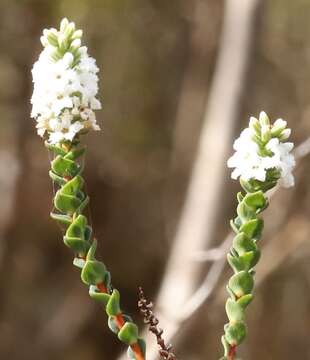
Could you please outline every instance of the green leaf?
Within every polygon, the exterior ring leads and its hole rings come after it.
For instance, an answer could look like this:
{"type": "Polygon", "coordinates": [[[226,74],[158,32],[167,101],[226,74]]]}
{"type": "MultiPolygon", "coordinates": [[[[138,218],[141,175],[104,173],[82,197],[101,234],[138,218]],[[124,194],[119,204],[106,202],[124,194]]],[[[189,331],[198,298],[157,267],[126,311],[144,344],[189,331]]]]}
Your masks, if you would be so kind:
{"type": "Polygon", "coordinates": [[[225,327],[225,338],[230,345],[235,346],[233,345],[238,345],[243,341],[246,336],[246,327],[244,323],[242,322],[238,322],[231,324],[227,324],[225,327]]]}
{"type": "Polygon", "coordinates": [[[244,197],[242,193],[240,191],[239,193],[238,191],[237,196],[238,203],[241,203],[243,201],[244,197]]]}
{"type": "Polygon", "coordinates": [[[116,321],[115,321],[113,316],[110,316],[108,319],[108,326],[113,333],[118,334],[119,330],[119,329],[117,325],[116,321]]]}
{"type": "Polygon", "coordinates": [[[262,191],[257,191],[257,192],[249,194],[246,195],[243,201],[244,201],[246,205],[254,209],[255,211],[260,208],[264,208],[266,204],[266,199],[262,191]]]}
{"type": "Polygon", "coordinates": [[[84,183],[84,181],[82,177],[78,175],[79,176],[76,176],[65,184],[61,189],[62,194],[67,195],[76,195],[79,190],[83,187],[84,183]]]}
{"type": "Polygon", "coordinates": [[[252,239],[248,237],[244,232],[240,232],[233,240],[233,245],[234,249],[238,252],[239,255],[241,255],[249,251],[252,251],[257,249],[257,246],[252,239]]]}
{"type": "Polygon", "coordinates": [[[238,299],[237,302],[243,309],[245,309],[253,299],[253,295],[252,294],[248,294],[246,295],[245,295],[238,299]]]}
{"type": "Polygon", "coordinates": [[[253,219],[242,225],[239,230],[241,231],[239,232],[243,232],[250,238],[258,239],[262,236],[261,235],[264,225],[264,223],[262,219],[253,219]]]}
{"type": "Polygon", "coordinates": [[[57,221],[67,226],[71,225],[72,219],[69,215],[62,214],[59,214],[51,212],[50,214],[51,218],[52,218],[57,221]]]}
{"type": "Polygon", "coordinates": [[[60,190],[58,190],[55,195],[54,204],[57,210],[64,213],[73,214],[78,209],[81,204],[80,200],[74,196],[70,195],[63,195],[60,190]]]}
{"type": "Polygon", "coordinates": [[[80,157],[85,153],[86,149],[84,148],[78,148],[80,149],[76,149],[72,150],[65,155],[65,159],[74,160],[75,160],[80,157]]]}
{"type": "Polygon", "coordinates": [[[136,343],[138,339],[138,328],[136,324],[130,322],[126,322],[122,328],[120,330],[118,334],[118,337],[120,340],[128,345],[132,345],[136,343]]]}
{"type": "Polygon", "coordinates": [[[50,178],[52,179],[54,183],[58,184],[60,186],[64,185],[66,182],[66,180],[65,180],[60,176],[56,174],[52,171],[50,169],[49,174],[50,178]]]}
{"type": "Polygon", "coordinates": [[[74,162],[70,160],[66,159],[59,155],[51,162],[51,167],[53,172],[62,177],[67,176],[73,177],[78,174],[79,170],[79,169],[78,165],[74,162]]]}
{"type": "Polygon", "coordinates": [[[238,302],[231,299],[228,299],[226,303],[226,311],[229,321],[234,322],[243,321],[244,319],[244,310],[243,308],[238,302]]]}
{"type": "Polygon", "coordinates": [[[98,240],[94,239],[91,244],[91,246],[88,252],[87,256],[87,260],[95,260],[95,255],[97,247],[97,241],[98,240]]]}
{"type": "Polygon", "coordinates": [[[260,255],[260,251],[258,250],[254,251],[252,251],[242,254],[239,258],[243,265],[243,269],[247,271],[248,271],[254,267],[257,263],[259,261],[260,255]]]}
{"type": "Polygon", "coordinates": [[[230,220],[230,225],[233,231],[237,234],[239,231],[239,229],[236,225],[234,221],[235,220],[230,220]]]}
{"type": "Polygon", "coordinates": [[[54,154],[64,156],[66,155],[66,153],[63,149],[56,145],[49,144],[48,142],[45,142],[45,146],[46,146],[48,150],[52,151],[54,154]]]}
{"type": "Polygon", "coordinates": [[[238,298],[250,293],[253,290],[254,282],[252,275],[245,271],[240,271],[240,272],[232,276],[229,281],[229,286],[230,288],[238,298]]]}
{"type": "Polygon", "coordinates": [[[251,193],[256,191],[255,185],[254,187],[249,181],[246,181],[242,179],[240,179],[240,183],[242,187],[247,193],[251,193]]]}
{"type": "Polygon", "coordinates": [[[87,219],[86,217],[82,215],[78,215],[73,221],[71,225],[68,228],[66,232],[66,236],[68,237],[72,237],[79,238],[84,240],[85,233],[85,229],[87,224],[87,219]]]}
{"type": "Polygon", "coordinates": [[[76,210],[76,212],[80,214],[81,213],[82,213],[86,206],[87,206],[89,202],[89,198],[87,195],[83,201],[82,201],[80,205],[76,210]]]}
{"type": "Polygon", "coordinates": [[[75,237],[69,237],[65,236],[64,235],[63,240],[66,246],[70,248],[75,254],[84,255],[86,254],[89,249],[90,245],[91,244],[87,241],[86,241],[83,239],[75,237]]]}
{"type": "Polygon", "coordinates": [[[109,317],[110,316],[115,316],[121,313],[120,304],[120,295],[118,291],[119,290],[114,289],[112,293],[108,303],[106,307],[106,311],[109,317]]]}
{"type": "Polygon", "coordinates": [[[89,292],[90,297],[96,301],[100,303],[105,307],[107,304],[109,300],[111,295],[108,295],[110,294],[100,292],[95,285],[90,285],[89,292]]]}
{"type": "Polygon", "coordinates": [[[226,357],[229,353],[230,347],[229,343],[226,341],[225,336],[222,336],[221,339],[222,345],[223,343],[224,351],[224,356],[226,356],[222,359],[226,359],[226,357]]]}
{"type": "Polygon", "coordinates": [[[244,201],[237,206],[237,212],[238,216],[241,220],[243,224],[256,217],[256,212],[253,208],[248,206],[244,201]]]}
{"type": "Polygon", "coordinates": [[[226,287],[226,289],[230,296],[233,300],[237,300],[237,298],[234,293],[227,284],[226,287]]]}
{"type": "Polygon", "coordinates": [[[88,260],[82,270],[81,274],[81,278],[84,283],[88,285],[95,285],[99,284],[103,282],[106,269],[105,265],[101,262],[88,260]]]}
{"type": "Polygon", "coordinates": [[[230,254],[227,255],[227,260],[230,266],[231,266],[235,273],[237,273],[243,270],[244,270],[244,264],[240,261],[239,257],[236,257],[230,254]]]}

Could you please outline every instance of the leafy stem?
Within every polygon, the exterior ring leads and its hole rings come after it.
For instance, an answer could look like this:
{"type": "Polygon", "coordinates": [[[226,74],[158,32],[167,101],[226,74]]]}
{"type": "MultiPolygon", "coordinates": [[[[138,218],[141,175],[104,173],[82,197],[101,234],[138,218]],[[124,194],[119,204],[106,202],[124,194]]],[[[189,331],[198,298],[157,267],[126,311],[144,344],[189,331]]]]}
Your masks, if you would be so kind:
{"type": "Polygon", "coordinates": [[[71,249],[75,255],[73,264],[81,270],[81,281],[89,287],[89,296],[104,307],[108,317],[108,326],[117,336],[119,340],[128,345],[128,357],[133,360],[145,360],[145,341],[139,337],[137,325],[133,321],[130,316],[123,313],[120,306],[120,292],[112,286],[110,273],[103,262],[96,259],[95,255],[96,253],[97,243],[92,234],[92,226],[88,223],[88,219],[83,213],[89,201],[88,197],[83,190],[84,186],[84,180],[82,176],[83,168],[79,161],[85,152],[85,148],[79,146],[78,140],[74,143],[65,143],[61,145],[54,145],[46,144],[49,150],[53,152],[54,158],[51,162],[51,168],[49,175],[58,188],[54,197],[54,205],[55,209],[50,216],[64,227],[64,234],[63,238],[65,245],[71,249]]]}

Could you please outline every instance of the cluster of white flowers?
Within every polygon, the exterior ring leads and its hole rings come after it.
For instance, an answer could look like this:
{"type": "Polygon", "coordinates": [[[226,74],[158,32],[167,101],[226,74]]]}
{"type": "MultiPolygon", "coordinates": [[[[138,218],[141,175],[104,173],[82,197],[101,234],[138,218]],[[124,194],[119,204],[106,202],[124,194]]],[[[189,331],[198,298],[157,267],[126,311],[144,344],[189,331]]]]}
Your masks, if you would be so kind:
{"type": "Polygon", "coordinates": [[[295,165],[295,160],[291,152],[294,146],[292,142],[283,142],[290,136],[291,130],[286,128],[287,123],[281,119],[276,120],[272,126],[265,112],[260,112],[259,120],[253,117],[251,118],[249,127],[242,131],[241,135],[234,143],[234,150],[236,151],[233,156],[227,162],[229,168],[235,168],[231,175],[233,179],[241,178],[246,181],[254,179],[264,182],[267,179],[268,171],[277,170],[281,184],[285,187],[289,187],[294,185],[294,179],[292,172],[295,165]]]}
{"type": "Polygon", "coordinates": [[[96,97],[98,90],[98,78],[97,74],[99,70],[94,59],[87,54],[87,47],[81,45],[82,30],[75,30],[75,23],[69,23],[67,19],[63,19],[59,31],[55,29],[44,30],[41,40],[44,48],[38,60],[34,65],[32,70],[34,89],[31,100],[32,108],[31,116],[36,119],[37,123],[36,127],[40,136],[48,138],[49,143],[56,144],[65,141],[71,141],[79,134],[85,133],[91,129],[96,130],[101,130],[96,121],[95,110],[101,109],[101,103],[96,97]]]}

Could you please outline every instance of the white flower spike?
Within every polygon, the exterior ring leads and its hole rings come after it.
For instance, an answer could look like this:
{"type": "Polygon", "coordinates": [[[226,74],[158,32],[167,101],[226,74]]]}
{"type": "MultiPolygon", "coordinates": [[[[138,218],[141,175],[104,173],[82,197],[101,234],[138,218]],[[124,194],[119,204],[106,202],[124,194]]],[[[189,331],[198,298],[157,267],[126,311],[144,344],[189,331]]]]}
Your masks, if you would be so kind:
{"type": "Polygon", "coordinates": [[[241,136],[234,142],[234,146],[235,153],[227,162],[228,167],[235,168],[231,175],[233,179],[240,179],[246,181],[256,180],[263,182],[273,181],[279,179],[281,184],[285,187],[290,187],[294,185],[294,179],[292,172],[295,165],[295,160],[291,152],[294,146],[292,142],[284,142],[290,136],[291,130],[286,128],[287,122],[281,119],[276,120],[274,124],[270,124],[270,120],[265,112],[261,112],[258,120],[253,117],[250,118],[249,127],[242,131],[241,136]]]}
{"type": "Polygon", "coordinates": [[[99,70],[94,59],[88,55],[86,46],[81,46],[82,30],[76,30],[74,23],[64,18],[61,22],[59,31],[55,29],[44,30],[41,42],[44,48],[32,70],[34,89],[31,100],[32,108],[31,116],[37,121],[37,131],[40,136],[46,138],[50,144],[55,144],[74,141],[78,136],[91,130],[101,130],[96,121],[95,110],[101,109],[101,102],[97,99],[98,87],[98,78],[97,74],[99,70]]]}

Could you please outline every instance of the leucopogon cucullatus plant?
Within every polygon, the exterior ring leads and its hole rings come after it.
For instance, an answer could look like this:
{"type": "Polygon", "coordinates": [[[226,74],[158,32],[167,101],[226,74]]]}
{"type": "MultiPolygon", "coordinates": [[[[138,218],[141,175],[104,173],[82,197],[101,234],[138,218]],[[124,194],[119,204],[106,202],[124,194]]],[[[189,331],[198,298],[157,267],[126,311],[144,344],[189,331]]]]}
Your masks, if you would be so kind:
{"type": "Polygon", "coordinates": [[[53,155],[49,175],[57,188],[54,198],[54,208],[50,216],[64,227],[63,242],[75,253],[73,264],[81,270],[81,279],[89,288],[89,296],[103,306],[108,316],[108,326],[118,337],[121,341],[128,345],[128,357],[134,360],[145,360],[145,341],[139,337],[137,326],[130,317],[122,312],[120,305],[120,292],[112,287],[110,274],[104,263],[96,259],[95,255],[97,243],[92,234],[92,228],[84,213],[89,201],[84,189],[83,169],[82,160],[86,149],[80,142],[81,136],[92,130],[100,130],[96,121],[95,110],[101,109],[101,102],[97,99],[98,85],[98,68],[94,59],[88,55],[87,47],[81,45],[82,30],[76,30],[74,22],[63,19],[60,25],[60,30],[52,29],[44,30],[41,42],[44,48],[32,70],[34,89],[31,100],[32,106],[31,116],[36,120],[37,133],[45,139],[45,145],[53,155]]]}
{"type": "Polygon", "coordinates": [[[231,222],[231,226],[236,235],[233,240],[232,246],[227,256],[228,262],[234,272],[227,285],[227,290],[230,296],[226,303],[226,311],[229,321],[224,327],[224,334],[221,339],[224,349],[224,355],[220,360],[237,360],[236,353],[237,346],[242,343],[246,336],[245,310],[253,298],[254,276],[255,272],[254,268],[260,257],[260,252],[257,243],[261,236],[264,224],[260,214],[268,205],[267,191],[275,187],[278,183],[286,187],[294,186],[294,179],[292,172],[295,165],[294,157],[291,153],[294,143],[284,141],[289,138],[291,130],[287,128],[286,121],[279,119],[271,124],[266,112],[261,112],[259,118],[250,117],[249,127],[244,130],[234,144],[235,153],[228,161],[228,167],[234,168],[231,176],[234,180],[240,178],[240,183],[244,191],[238,193],[237,198],[238,202],[237,215],[231,222]]]}

